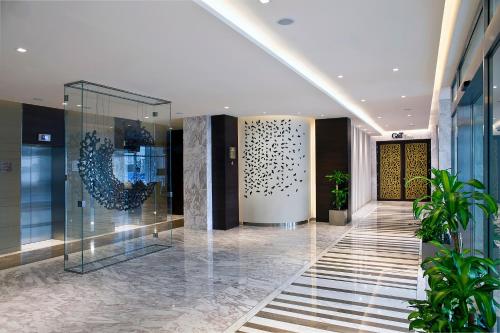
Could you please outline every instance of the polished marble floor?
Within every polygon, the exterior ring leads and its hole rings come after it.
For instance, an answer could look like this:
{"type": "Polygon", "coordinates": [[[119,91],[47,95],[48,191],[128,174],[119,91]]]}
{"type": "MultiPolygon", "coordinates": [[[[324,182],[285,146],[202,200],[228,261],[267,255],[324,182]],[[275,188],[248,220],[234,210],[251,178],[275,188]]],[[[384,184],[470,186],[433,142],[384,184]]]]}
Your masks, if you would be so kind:
{"type": "Polygon", "coordinates": [[[380,332],[405,331],[406,299],[414,297],[416,285],[416,267],[418,260],[418,243],[412,236],[414,227],[406,223],[411,219],[410,208],[407,204],[380,203],[368,205],[364,211],[372,213],[354,220],[354,226],[336,227],[323,223],[311,223],[291,229],[248,227],[210,233],[179,228],[173,231],[174,247],[83,275],[64,272],[62,257],[0,271],[0,332],[233,332],[291,331],[296,332],[380,332]],[[294,322],[287,322],[293,316],[294,322]]]}
{"type": "Polygon", "coordinates": [[[211,233],[180,228],[173,230],[173,248],[168,249],[102,269],[85,275],[63,272],[63,258],[59,257],[18,267],[0,270],[0,332],[99,332],[222,332],[246,314],[313,260],[324,250],[348,231],[350,227],[336,227],[323,223],[311,223],[292,229],[250,227],[246,226],[227,231],[215,231],[211,233]]]}
{"type": "Polygon", "coordinates": [[[418,270],[420,247],[420,241],[414,237],[415,226],[408,204],[380,203],[376,210],[358,222],[356,227],[350,231],[339,241],[322,254],[318,259],[302,271],[288,284],[232,326],[228,331],[252,333],[273,332],[311,332],[315,333],[336,332],[346,333],[363,332],[381,333],[408,332],[408,324],[407,317],[410,312],[407,301],[417,297],[418,270]]]}

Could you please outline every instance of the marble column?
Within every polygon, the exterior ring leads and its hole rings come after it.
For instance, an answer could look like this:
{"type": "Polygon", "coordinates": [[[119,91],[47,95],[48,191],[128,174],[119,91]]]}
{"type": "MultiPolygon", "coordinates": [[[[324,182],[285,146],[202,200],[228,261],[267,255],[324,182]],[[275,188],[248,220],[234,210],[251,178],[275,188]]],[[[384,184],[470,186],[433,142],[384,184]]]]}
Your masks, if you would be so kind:
{"type": "Polygon", "coordinates": [[[183,120],[183,147],[184,207],[184,224],[185,228],[189,228],[203,230],[212,230],[211,175],[211,127],[210,116],[188,117],[183,120]]]}
{"type": "Polygon", "coordinates": [[[448,97],[447,99],[441,99],[439,103],[439,115],[438,132],[439,152],[438,157],[439,155],[438,167],[441,169],[447,169],[451,168],[451,131],[452,127],[451,110],[451,101],[448,97]]]}

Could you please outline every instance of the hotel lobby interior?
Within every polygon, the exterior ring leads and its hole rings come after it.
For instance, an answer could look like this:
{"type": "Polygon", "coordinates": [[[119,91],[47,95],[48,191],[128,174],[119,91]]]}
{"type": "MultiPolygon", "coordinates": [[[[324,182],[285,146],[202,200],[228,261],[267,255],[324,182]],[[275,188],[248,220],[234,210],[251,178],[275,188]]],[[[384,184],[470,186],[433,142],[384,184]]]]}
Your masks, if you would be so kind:
{"type": "Polygon", "coordinates": [[[273,0],[33,1],[0,0],[0,333],[137,332],[355,333],[360,332],[499,332],[500,256],[500,88],[500,8],[498,0],[273,0]]]}

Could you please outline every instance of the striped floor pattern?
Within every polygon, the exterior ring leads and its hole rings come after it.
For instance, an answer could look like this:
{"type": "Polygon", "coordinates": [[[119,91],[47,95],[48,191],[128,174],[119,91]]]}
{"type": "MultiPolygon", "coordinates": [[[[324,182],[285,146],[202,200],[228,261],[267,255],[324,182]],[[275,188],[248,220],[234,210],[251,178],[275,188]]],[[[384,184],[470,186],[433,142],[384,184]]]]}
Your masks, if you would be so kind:
{"type": "Polygon", "coordinates": [[[327,332],[372,332],[376,333],[389,332],[408,332],[408,314],[407,301],[416,297],[420,241],[414,237],[415,225],[409,225],[413,222],[410,205],[383,203],[365,218],[358,222],[357,225],[278,295],[245,323],[237,332],[255,333],[260,332],[310,332],[314,333],[327,332]]]}

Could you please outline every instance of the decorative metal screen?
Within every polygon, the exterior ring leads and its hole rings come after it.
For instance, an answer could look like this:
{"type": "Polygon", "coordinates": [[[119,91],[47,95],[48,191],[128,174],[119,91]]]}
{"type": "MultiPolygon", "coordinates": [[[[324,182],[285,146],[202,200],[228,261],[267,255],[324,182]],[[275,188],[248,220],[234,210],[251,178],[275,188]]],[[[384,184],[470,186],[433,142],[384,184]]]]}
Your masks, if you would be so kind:
{"type": "MultiPolygon", "coordinates": [[[[428,147],[427,143],[405,143],[405,179],[408,181],[415,177],[419,176],[426,177],[428,174],[428,147]]],[[[405,199],[409,200],[418,198],[426,194],[428,190],[428,185],[426,181],[422,180],[411,181],[405,189],[405,199]]]]}
{"type": "Polygon", "coordinates": [[[379,198],[383,200],[400,200],[402,195],[402,184],[401,180],[402,172],[402,167],[401,163],[402,157],[401,146],[398,142],[394,144],[381,144],[379,147],[379,198]]]}

